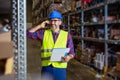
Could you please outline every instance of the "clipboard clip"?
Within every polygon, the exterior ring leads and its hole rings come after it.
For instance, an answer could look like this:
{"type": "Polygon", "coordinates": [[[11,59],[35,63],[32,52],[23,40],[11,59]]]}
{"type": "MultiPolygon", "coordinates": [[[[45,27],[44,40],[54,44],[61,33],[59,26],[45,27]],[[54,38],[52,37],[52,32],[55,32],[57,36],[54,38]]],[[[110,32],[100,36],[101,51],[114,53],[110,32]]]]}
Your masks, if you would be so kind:
{"type": "Polygon", "coordinates": [[[64,56],[68,56],[68,55],[67,51],[64,56]]]}

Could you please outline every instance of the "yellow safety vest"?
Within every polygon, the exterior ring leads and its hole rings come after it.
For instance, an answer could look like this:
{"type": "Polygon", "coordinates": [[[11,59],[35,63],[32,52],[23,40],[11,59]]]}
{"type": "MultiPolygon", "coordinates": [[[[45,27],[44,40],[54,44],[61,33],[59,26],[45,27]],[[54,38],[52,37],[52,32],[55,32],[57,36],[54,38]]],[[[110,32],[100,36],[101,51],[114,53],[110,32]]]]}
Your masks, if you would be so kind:
{"type": "Polygon", "coordinates": [[[52,64],[53,67],[58,68],[66,68],[67,67],[67,63],[65,62],[50,62],[50,58],[52,53],[52,49],[55,48],[66,48],[67,42],[67,40],[68,32],[61,30],[57,39],[55,43],[54,44],[52,33],[53,32],[49,29],[50,30],[45,30],[44,34],[43,41],[41,49],[41,54],[42,66],[48,66],[52,64]]]}

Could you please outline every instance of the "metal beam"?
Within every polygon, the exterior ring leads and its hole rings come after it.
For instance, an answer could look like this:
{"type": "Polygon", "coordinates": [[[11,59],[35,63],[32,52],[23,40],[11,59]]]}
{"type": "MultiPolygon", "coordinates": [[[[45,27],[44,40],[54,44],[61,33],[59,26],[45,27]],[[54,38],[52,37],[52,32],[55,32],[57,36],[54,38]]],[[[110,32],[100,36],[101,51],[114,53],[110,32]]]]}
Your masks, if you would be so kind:
{"type": "Polygon", "coordinates": [[[27,80],[27,73],[26,64],[27,66],[26,62],[26,58],[27,60],[26,55],[26,0],[12,0],[12,36],[14,43],[14,68],[15,76],[15,80],[27,80]]]}

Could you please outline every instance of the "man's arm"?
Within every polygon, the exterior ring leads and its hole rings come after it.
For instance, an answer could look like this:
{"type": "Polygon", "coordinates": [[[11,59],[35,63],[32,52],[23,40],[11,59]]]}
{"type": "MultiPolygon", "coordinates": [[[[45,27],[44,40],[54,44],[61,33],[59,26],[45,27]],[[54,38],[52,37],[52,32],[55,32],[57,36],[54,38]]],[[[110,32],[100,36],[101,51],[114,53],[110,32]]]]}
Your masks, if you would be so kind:
{"type": "Polygon", "coordinates": [[[70,52],[69,52],[68,56],[66,56],[62,57],[63,61],[65,62],[69,62],[69,60],[70,60],[75,57],[73,56],[75,55],[73,42],[71,35],[69,33],[67,43],[67,47],[70,48],[70,52]]]}
{"type": "Polygon", "coordinates": [[[34,40],[38,39],[42,40],[44,32],[43,30],[39,30],[38,32],[38,29],[45,28],[45,24],[50,22],[46,21],[45,21],[35,27],[31,28],[27,30],[27,37],[32,39],[36,39],[34,40]],[[38,36],[38,34],[39,34],[39,35],[38,36]]]}
{"type": "Polygon", "coordinates": [[[47,20],[43,22],[35,27],[32,28],[28,31],[32,33],[38,30],[38,29],[45,28],[45,24],[50,22],[47,20]]]}

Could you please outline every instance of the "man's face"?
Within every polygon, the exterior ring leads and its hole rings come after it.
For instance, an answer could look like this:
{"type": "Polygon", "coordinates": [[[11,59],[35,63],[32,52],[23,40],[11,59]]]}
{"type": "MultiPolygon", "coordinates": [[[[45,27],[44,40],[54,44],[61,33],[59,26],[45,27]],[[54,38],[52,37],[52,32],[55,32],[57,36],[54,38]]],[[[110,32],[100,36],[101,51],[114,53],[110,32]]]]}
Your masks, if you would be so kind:
{"type": "Polygon", "coordinates": [[[60,26],[62,23],[62,21],[61,20],[57,18],[52,18],[54,19],[50,19],[49,22],[51,26],[51,28],[55,30],[56,29],[60,28],[60,26]]]}

